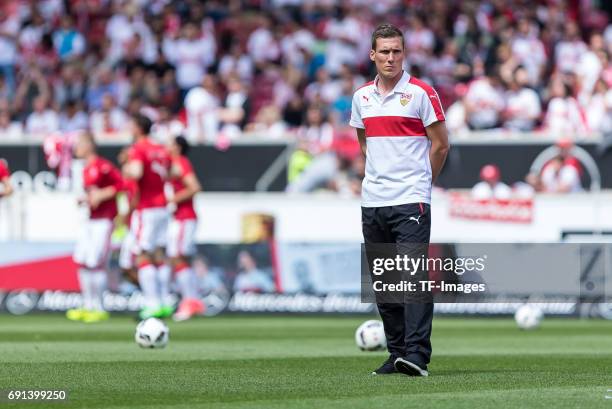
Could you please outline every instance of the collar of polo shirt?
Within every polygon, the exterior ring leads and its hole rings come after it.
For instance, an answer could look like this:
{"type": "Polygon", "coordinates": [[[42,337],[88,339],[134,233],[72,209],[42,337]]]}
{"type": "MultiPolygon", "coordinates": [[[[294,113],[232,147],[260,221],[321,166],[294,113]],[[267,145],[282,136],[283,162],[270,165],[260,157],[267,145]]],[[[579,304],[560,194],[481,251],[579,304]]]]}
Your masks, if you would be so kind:
{"type": "MultiPolygon", "coordinates": [[[[388,93],[387,96],[392,95],[396,93],[402,93],[406,92],[411,76],[405,71],[403,71],[402,77],[395,86],[392,92],[388,93]]],[[[373,92],[380,96],[380,92],[378,90],[378,82],[380,76],[376,75],[374,82],[373,92]]]]}

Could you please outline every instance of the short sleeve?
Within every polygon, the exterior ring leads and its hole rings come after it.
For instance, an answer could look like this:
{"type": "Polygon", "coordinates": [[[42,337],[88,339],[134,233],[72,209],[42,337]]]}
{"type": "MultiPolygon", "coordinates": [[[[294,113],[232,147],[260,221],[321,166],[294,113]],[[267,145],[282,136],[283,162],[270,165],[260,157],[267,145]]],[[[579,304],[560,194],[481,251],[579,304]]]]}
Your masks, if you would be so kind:
{"type": "Polygon", "coordinates": [[[191,163],[186,158],[182,158],[179,163],[181,173],[181,177],[183,178],[189,175],[194,173],[191,163]]]}
{"type": "Polygon", "coordinates": [[[110,165],[110,167],[107,173],[110,181],[110,184],[115,187],[116,191],[120,191],[124,189],[123,184],[123,179],[119,170],[114,166],[110,165]]]}
{"type": "Polygon", "coordinates": [[[353,96],[352,103],[351,116],[349,124],[353,127],[363,129],[365,128],[361,115],[358,95],[356,92],[353,96]]]}
{"type": "Polygon", "coordinates": [[[128,161],[134,161],[143,162],[144,160],[142,153],[140,150],[134,147],[131,147],[128,151],[128,161]]]}
{"type": "Polygon", "coordinates": [[[438,94],[433,88],[427,86],[422,94],[420,106],[420,117],[425,128],[432,124],[438,121],[444,121],[445,117],[438,94]]]}
{"type": "Polygon", "coordinates": [[[0,181],[1,181],[10,176],[10,173],[8,167],[5,162],[5,161],[0,159],[0,181]]]}

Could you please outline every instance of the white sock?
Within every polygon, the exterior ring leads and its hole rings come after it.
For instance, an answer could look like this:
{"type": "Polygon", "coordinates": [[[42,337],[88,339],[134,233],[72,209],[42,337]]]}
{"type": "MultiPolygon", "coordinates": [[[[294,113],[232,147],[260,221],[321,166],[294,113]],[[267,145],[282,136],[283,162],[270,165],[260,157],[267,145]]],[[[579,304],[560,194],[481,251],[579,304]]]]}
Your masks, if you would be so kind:
{"type": "Polygon", "coordinates": [[[138,269],[138,277],[139,283],[144,299],[144,305],[148,308],[157,308],[160,306],[160,302],[158,290],[157,274],[157,270],[155,266],[151,264],[148,264],[138,269]]]}
{"type": "Polygon", "coordinates": [[[197,278],[192,268],[188,267],[182,269],[177,272],[177,282],[183,299],[188,298],[198,298],[197,283],[197,278]]]}
{"type": "Polygon", "coordinates": [[[93,307],[92,281],[91,270],[84,268],[80,268],[78,271],[79,279],[79,283],[83,302],[82,303],[82,308],[92,311],[93,307]]]}
{"type": "Polygon", "coordinates": [[[92,293],[93,309],[97,311],[104,311],[103,296],[107,283],[107,273],[102,270],[96,270],[91,272],[92,288],[92,293]]]}
{"type": "Polygon", "coordinates": [[[157,267],[157,276],[159,284],[161,302],[165,305],[171,305],[173,301],[170,292],[170,288],[172,275],[172,271],[169,265],[163,264],[157,267]]]}

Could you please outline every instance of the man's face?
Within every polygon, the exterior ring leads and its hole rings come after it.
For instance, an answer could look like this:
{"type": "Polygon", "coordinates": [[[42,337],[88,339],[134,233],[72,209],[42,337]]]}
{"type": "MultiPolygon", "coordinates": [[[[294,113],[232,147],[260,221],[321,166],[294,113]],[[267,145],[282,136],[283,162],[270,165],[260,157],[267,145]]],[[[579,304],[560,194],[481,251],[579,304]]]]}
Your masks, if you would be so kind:
{"type": "Polygon", "coordinates": [[[376,49],[370,51],[370,58],[376,65],[379,76],[391,79],[396,77],[402,70],[402,65],[404,58],[404,48],[400,37],[393,37],[391,38],[378,38],[376,41],[376,49]]]}
{"type": "Polygon", "coordinates": [[[77,143],[75,144],[74,153],[76,158],[82,159],[92,152],[93,148],[90,141],[87,137],[83,136],[81,136],[77,139],[77,143]]]}

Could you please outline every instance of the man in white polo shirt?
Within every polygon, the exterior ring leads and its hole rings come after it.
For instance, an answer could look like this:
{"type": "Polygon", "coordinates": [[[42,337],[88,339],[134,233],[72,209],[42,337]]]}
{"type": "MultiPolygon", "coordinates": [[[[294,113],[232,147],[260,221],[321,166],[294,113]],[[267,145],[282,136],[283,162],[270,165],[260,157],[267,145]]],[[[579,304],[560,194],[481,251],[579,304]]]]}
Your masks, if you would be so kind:
{"type": "MultiPolygon", "coordinates": [[[[405,57],[404,38],[399,28],[383,23],[372,33],[372,47],[369,58],[377,65],[377,77],[356,91],[353,97],[350,125],[356,128],[362,151],[366,158],[366,173],[362,186],[362,225],[365,244],[386,243],[429,243],[431,222],[430,213],[431,186],[443,167],[449,148],[445,119],[438,95],[433,88],[403,71],[402,64],[405,57]]],[[[411,303],[388,303],[378,302],[378,307],[385,329],[390,357],[373,374],[386,374],[398,372],[414,376],[428,376],[427,367],[431,354],[431,327],[433,315],[433,302],[411,303]]]]}

